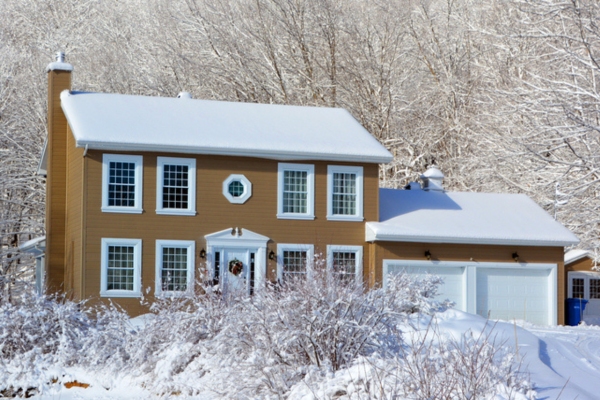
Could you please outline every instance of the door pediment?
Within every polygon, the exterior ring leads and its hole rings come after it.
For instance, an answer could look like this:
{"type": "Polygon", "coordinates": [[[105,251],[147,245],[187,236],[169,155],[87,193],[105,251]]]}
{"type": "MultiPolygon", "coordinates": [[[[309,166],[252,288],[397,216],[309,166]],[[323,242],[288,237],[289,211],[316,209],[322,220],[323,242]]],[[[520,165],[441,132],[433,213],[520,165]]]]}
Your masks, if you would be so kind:
{"type": "Polygon", "coordinates": [[[235,227],[237,228],[230,228],[206,235],[205,236],[207,243],[213,246],[240,247],[266,247],[267,243],[270,239],[270,238],[246,229],[235,227]]]}

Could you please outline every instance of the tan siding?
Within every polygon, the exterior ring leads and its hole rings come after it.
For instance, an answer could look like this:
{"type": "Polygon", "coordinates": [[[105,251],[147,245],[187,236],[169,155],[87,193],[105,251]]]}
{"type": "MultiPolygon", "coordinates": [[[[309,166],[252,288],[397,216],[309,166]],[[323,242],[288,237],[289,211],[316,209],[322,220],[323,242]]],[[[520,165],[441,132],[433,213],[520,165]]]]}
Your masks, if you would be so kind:
{"type": "MultiPolygon", "coordinates": [[[[87,225],[85,229],[86,245],[85,293],[89,296],[97,296],[100,290],[100,245],[102,237],[127,238],[142,238],[143,265],[142,280],[143,288],[154,288],[154,273],[155,239],[196,240],[197,253],[206,246],[204,236],[227,228],[238,227],[256,232],[272,239],[268,245],[269,251],[276,251],[278,243],[314,244],[316,253],[321,252],[325,257],[326,245],[331,244],[364,246],[364,266],[369,254],[369,247],[364,241],[365,230],[363,222],[352,222],[326,221],[327,165],[353,165],[357,164],[304,161],[300,163],[315,165],[315,221],[277,220],[277,161],[244,157],[202,156],[153,153],[126,153],[134,155],[141,154],[144,158],[143,214],[121,214],[101,212],[102,152],[90,150],[86,159],[88,184],[86,190],[86,201],[87,225]],[[169,216],[156,214],[156,174],[157,156],[195,158],[197,170],[197,216],[169,216]],[[232,173],[245,175],[252,183],[252,197],[244,204],[232,204],[222,195],[222,183],[232,173]]],[[[377,164],[365,164],[364,169],[364,220],[373,220],[377,218],[378,168],[377,164]]],[[[267,270],[268,279],[274,280],[276,275],[276,261],[268,261],[267,270]]],[[[135,301],[119,299],[119,304],[132,306],[132,313],[142,312],[135,301]]],[[[205,261],[197,258],[197,267],[201,267],[205,261]]]]}
{"type": "Polygon", "coordinates": [[[48,290],[52,292],[62,289],[64,282],[65,254],[65,223],[66,217],[65,213],[66,193],[66,144],[67,122],[60,106],[60,91],[70,89],[71,73],[63,71],[50,71],[48,75],[48,159],[46,186],[47,190],[46,213],[46,266],[48,290]]]}
{"type": "Polygon", "coordinates": [[[69,128],[67,132],[67,188],[66,196],[67,200],[66,205],[66,242],[70,247],[67,251],[68,257],[66,265],[65,280],[65,290],[69,295],[75,299],[82,299],[82,225],[83,173],[83,149],[75,147],[75,140],[69,128]]]}
{"type": "Polygon", "coordinates": [[[384,259],[415,260],[425,260],[425,251],[430,251],[432,260],[443,261],[463,261],[470,260],[478,262],[515,262],[512,256],[514,252],[518,253],[520,262],[529,263],[552,263],[558,265],[557,303],[558,323],[564,324],[566,289],[566,279],[563,259],[564,255],[562,247],[501,246],[480,245],[441,244],[377,242],[377,250],[375,262],[376,282],[382,282],[382,267],[384,259]]]}
{"type": "Polygon", "coordinates": [[[584,257],[584,258],[578,260],[574,262],[567,265],[566,266],[566,270],[569,271],[592,271],[592,269],[594,265],[594,263],[592,259],[588,257],[584,257]]]}

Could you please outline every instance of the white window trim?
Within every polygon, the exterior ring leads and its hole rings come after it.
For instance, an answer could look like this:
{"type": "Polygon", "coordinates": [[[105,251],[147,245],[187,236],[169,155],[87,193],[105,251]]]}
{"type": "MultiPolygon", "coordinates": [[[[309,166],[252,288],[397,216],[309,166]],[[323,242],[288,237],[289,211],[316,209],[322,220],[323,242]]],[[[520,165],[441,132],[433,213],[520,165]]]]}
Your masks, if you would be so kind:
{"type": "Polygon", "coordinates": [[[196,159],[192,158],[157,157],[157,173],[156,196],[156,214],[167,215],[175,215],[192,216],[196,215],[196,159]],[[162,204],[163,194],[163,185],[164,165],[184,165],[188,166],[188,209],[175,209],[163,208],[162,204]]]}
{"type": "Polygon", "coordinates": [[[584,299],[589,300],[600,300],[600,299],[591,299],[590,280],[595,279],[600,279],[600,275],[598,272],[590,271],[568,271],[568,289],[567,298],[573,298],[573,279],[579,278],[584,280],[584,299]]]}
{"type": "Polygon", "coordinates": [[[227,198],[230,203],[235,204],[244,204],[252,195],[252,185],[250,181],[243,175],[239,174],[232,174],[224,181],[222,187],[222,191],[223,195],[227,198]],[[229,184],[234,181],[240,181],[244,188],[244,190],[241,196],[237,197],[232,196],[229,192],[229,184]]]}
{"type": "Polygon", "coordinates": [[[141,286],[141,265],[142,243],[141,239],[104,238],[103,238],[101,240],[101,284],[100,297],[142,297],[141,286]],[[107,290],[108,248],[110,245],[115,246],[134,246],[134,287],[132,291],[120,290],[107,290]]]}
{"type": "Polygon", "coordinates": [[[362,285],[363,279],[363,246],[331,245],[327,245],[327,267],[328,271],[333,271],[333,252],[353,252],[356,254],[355,281],[357,285],[362,285]]]}
{"type": "Polygon", "coordinates": [[[357,166],[348,166],[328,165],[327,172],[327,220],[338,221],[363,221],[363,167],[357,166]],[[356,188],[357,192],[356,205],[356,213],[353,215],[339,215],[333,214],[333,173],[352,173],[356,174],[356,188]]]}
{"type": "Polygon", "coordinates": [[[314,173],[314,165],[310,164],[280,163],[278,165],[278,180],[277,203],[277,219],[284,219],[313,220],[315,219],[314,212],[314,191],[315,193],[314,184],[315,180],[314,173]],[[284,171],[307,171],[307,186],[308,190],[307,197],[307,213],[284,213],[283,208],[284,171]]]}
{"type": "Polygon", "coordinates": [[[142,213],[143,177],[143,157],[141,156],[114,154],[103,154],[102,179],[102,205],[101,209],[103,212],[124,213],[142,213]],[[109,162],[131,162],[135,163],[135,194],[134,207],[112,206],[108,205],[109,170],[109,162]]]}
{"type": "Polygon", "coordinates": [[[283,282],[283,267],[284,251],[306,251],[307,255],[307,279],[311,277],[312,273],[314,257],[314,245],[310,244],[287,244],[277,244],[277,278],[278,282],[283,282]]]}
{"type": "Polygon", "coordinates": [[[192,294],[194,293],[195,247],[195,241],[169,240],[156,240],[155,265],[155,294],[157,295],[180,296],[192,294]],[[187,252],[187,291],[170,291],[162,290],[161,277],[162,279],[162,262],[163,248],[166,247],[171,247],[186,248],[187,252]]]}

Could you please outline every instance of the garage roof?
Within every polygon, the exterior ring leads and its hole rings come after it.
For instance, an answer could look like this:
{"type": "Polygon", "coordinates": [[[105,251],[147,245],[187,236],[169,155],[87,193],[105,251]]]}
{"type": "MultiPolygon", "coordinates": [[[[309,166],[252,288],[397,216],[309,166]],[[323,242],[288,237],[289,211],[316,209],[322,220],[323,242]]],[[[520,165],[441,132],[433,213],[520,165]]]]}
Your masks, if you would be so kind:
{"type": "Polygon", "coordinates": [[[591,251],[580,249],[574,249],[565,253],[564,260],[565,265],[568,264],[572,263],[586,257],[591,258],[593,258],[593,255],[591,251]]]}
{"type": "Polygon", "coordinates": [[[570,246],[579,242],[576,236],[559,223],[527,196],[520,194],[505,194],[412,190],[380,189],[380,222],[367,222],[366,227],[366,241],[392,241],[438,243],[550,246],[570,246]]]}
{"type": "Polygon", "coordinates": [[[257,157],[281,160],[322,160],[379,163],[387,163],[393,159],[392,154],[383,146],[345,109],[201,100],[186,97],[172,98],[100,93],[73,92],[65,91],[61,93],[61,105],[70,125],[78,147],[87,147],[91,149],[129,151],[157,151],[183,153],[257,157]]]}

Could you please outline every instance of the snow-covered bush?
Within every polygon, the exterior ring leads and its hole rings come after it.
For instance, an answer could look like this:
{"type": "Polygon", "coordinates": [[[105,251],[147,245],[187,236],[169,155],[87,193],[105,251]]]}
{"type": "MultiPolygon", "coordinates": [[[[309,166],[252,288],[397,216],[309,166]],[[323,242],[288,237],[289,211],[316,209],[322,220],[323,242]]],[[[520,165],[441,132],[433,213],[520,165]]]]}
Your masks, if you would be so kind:
{"type": "Polygon", "coordinates": [[[476,332],[470,330],[462,334],[458,339],[440,334],[433,318],[430,324],[424,332],[411,332],[411,338],[406,340],[406,344],[394,359],[397,366],[394,378],[400,383],[398,390],[405,397],[419,399],[485,399],[501,393],[507,398],[515,398],[516,394],[528,395],[531,389],[528,381],[519,374],[514,354],[501,343],[497,343],[493,329],[476,332]]]}
{"type": "Polygon", "coordinates": [[[210,392],[221,398],[301,398],[319,393],[317,397],[388,398],[393,394],[403,398],[482,398],[495,391],[506,393],[524,393],[527,385],[517,379],[510,353],[498,353],[498,347],[489,336],[467,335],[457,341],[448,340],[435,329],[435,324],[424,328],[421,321],[434,319],[436,312],[444,310],[449,304],[433,301],[440,280],[432,275],[418,280],[403,274],[392,277],[386,287],[372,290],[341,280],[321,269],[315,269],[308,278],[259,288],[252,297],[239,292],[224,296],[207,285],[195,296],[159,298],[147,305],[152,313],[133,320],[121,309],[111,304],[87,308],[82,304],[33,295],[20,304],[4,304],[0,308],[0,393],[24,395],[30,387],[43,394],[54,384],[76,379],[69,371],[85,371],[85,378],[94,375],[104,388],[118,377],[158,395],[193,395],[210,392]],[[341,382],[332,393],[331,377],[341,382]]]}
{"type": "Polygon", "coordinates": [[[43,370],[49,366],[60,365],[66,366],[76,363],[94,322],[90,320],[87,314],[81,311],[81,304],[61,298],[38,296],[30,292],[24,294],[18,302],[0,302],[0,392],[11,393],[25,392],[30,387],[40,388],[53,378],[43,370]]]}
{"type": "Polygon", "coordinates": [[[289,393],[289,398],[298,399],[321,398],[356,399],[385,399],[446,400],[463,399],[532,400],[537,397],[525,373],[519,372],[520,362],[517,362],[515,354],[496,340],[493,329],[486,329],[482,332],[466,331],[458,339],[440,332],[434,318],[430,318],[426,328],[421,330],[418,323],[407,325],[400,340],[402,344],[400,352],[383,358],[378,354],[356,358],[350,366],[336,372],[334,376],[322,372],[307,374],[301,384],[297,384],[289,393]]]}
{"type": "MultiPolygon", "coordinates": [[[[220,383],[214,390],[224,397],[242,393],[250,397],[283,396],[312,369],[334,371],[349,365],[358,357],[375,353],[394,353],[398,351],[399,327],[411,313],[422,312],[429,313],[447,306],[431,300],[439,279],[431,276],[417,282],[405,275],[393,277],[388,289],[366,290],[361,286],[341,280],[321,269],[312,270],[309,279],[295,279],[279,285],[268,285],[251,296],[230,294],[227,298],[201,296],[191,300],[177,299],[157,303],[153,308],[157,318],[150,323],[155,333],[147,335],[173,339],[165,340],[153,357],[160,360],[151,376],[170,379],[152,379],[146,383],[162,393],[182,390],[178,385],[179,376],[221,375],[214,380],[220,383]],[[173,308],[179,311],[185,303],[186,311],[176,317],[173,308]],[[231,379],[235,376],[235,385],[222,384],[231,379]],[[192,339],[180,340],[191,335],[199,335],[192,339]],[[219,327],[207,331],[206,326],[219,327]]],[[[187,386],[188,394],[196,391],[187,386]]]]}

